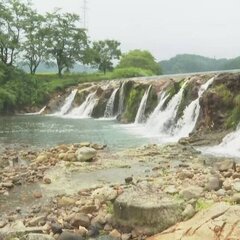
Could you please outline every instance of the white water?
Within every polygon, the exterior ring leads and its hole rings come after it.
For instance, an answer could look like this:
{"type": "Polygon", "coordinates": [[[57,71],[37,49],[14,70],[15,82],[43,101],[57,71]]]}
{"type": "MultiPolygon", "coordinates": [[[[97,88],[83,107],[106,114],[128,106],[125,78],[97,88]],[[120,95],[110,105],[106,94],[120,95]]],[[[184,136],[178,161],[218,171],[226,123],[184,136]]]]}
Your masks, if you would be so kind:
{"type": "Polygon", "coordinates": [[[114,117],[114,107],[115,99],[117,92],[120,89],[118,88],[114,90],[111,95],[107,103],[106,108],[104,114],[104,118],[110,118],[114,117]]]}
{"type": "Polygon", "coordinates": [[[219,155],[223,156],[240,157],[240,123],[235,131],[225,136],[223,140],[222,139],[222,143],[216,146],[210,147],[206,147],[198,148],[204,153],[205,153],[213,155],[219,155]]]}
{"type": "Polygon", "coordinates": [[[127,82],[123,82],[120,89],[119,97],[119,101],[118,114],[121,114],[123,112],[124,108],[124,95],[125,83],[127,82]]]}
{"type": "Polygon", "coordinates": [[[201,86],[198,92],[198,98],[193,101],[185,108],[182,118],[178,121],[176,126],[174,130],[173,129],[173,134],[179,138],[186,137],[188,137],[190,133],[194,130],[196,124],[200,113],[200,99],[205,91],[206,91],[213,82],[214,81],[214,77],[210,79],[207,82],[201,86]]]}
{"type": "Polygon", "coordinates": [[[64,103],[59,112],[54,113],[53,115],[58,116],[62,116],[66,114],[67,114],[71,107],[75,97],[78,90],[76,89],[74,90],[73,90],[67,98],[66,98],[64,103]]]}
{"type": "Polygon", "coordinates": [[[96,96],[95,98],[96,92],[93,92],[88,95],[86,99],[80,106],[75,108],[66,115],[64,116],[67,118],[87,118],[91,117],[92,112],[97,101],[96,96]]]}
{"type": "Polygon", "coordinates": [[[45,111],[46,107],[45,105],[40,111],[33,113],[26,113],[23,115],[40,115],[45,111]]]}
{"type": "Polygon", "coordinates": [[[137,114],[135,120],[135,124],[138,124],[143,122],[144,120],[145,114],[144,116],[145,112],[146,106],[150,90],[152,86],[150,85],[148,89],[149,90],[146,90],[142,98],[137,114]]]}
{"type": "Polygon", "coordinates": [[[146,124],[146,133],[154,134],[154,135],[158,134],[162,135],[166,135],[170,136],[171,134],[172,127],[174,126],[174,121],[177,113],[178,107],[181,101],[184,89],[187,82],[185,82],[182,87],[177,94],[175,94],[169,102],[167,106],[164,110],[161,109],[167,97],[164,96],[165,94],[162,96],[158,106],[157,106],[155,110],[148,120],[146,124]]]}

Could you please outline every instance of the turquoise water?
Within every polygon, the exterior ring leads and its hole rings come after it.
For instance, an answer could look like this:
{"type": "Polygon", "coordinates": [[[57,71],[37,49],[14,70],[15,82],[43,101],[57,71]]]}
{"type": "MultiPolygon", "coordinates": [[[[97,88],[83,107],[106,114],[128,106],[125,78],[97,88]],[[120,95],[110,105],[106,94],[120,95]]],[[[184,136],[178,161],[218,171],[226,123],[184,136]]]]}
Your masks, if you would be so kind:
{"type": "Polygon", "coordinates": [[[25,144],[39,147],[54,146],[58,144],[63,144],[76,143],[88,141],[95,143],[106,144],[112,150],[139,146],[147,143],[151,140],[136,134],[133,134],[124,127],[124,125],[120,124],[115,120],[105,120],[83,119],[67,119],[48,116],[14,116],[12,117],[0,117],[0,142],[2,145],[15,144],[25,144]]]}

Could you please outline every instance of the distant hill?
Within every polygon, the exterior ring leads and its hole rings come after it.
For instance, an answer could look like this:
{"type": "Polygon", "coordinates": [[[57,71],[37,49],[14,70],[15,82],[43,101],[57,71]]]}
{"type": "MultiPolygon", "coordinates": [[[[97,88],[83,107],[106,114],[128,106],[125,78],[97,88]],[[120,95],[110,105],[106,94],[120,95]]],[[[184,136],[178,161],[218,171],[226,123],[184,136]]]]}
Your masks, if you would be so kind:
{"type": "MultiPolygon", "coordinates": [[[[46,65],[48,64],[42,63],[41,63],[37,69],[37,73],[56,73],[58,72],[56,63],[51,65],[51,66],[46,65]]],[[[70,69],[70,72],[76,73],[87,72],[94,72],[95,70],[90,67],[81,65],[79,64],[75,64],[73,69],[70,69]]],[[[17,64],[20,68],[26,72],[29,72],[29,70],[28,66],[24,65],[21,62],[17,64]]]]}
{"type": "Polygon", "coordinates": [[[205,57],[198,55],[186,54],[182,54],[174,57],[168,60],[160,61],[159,63],[162,69],[163,74],[173,74],[184,73],[197,72],[214,71],[225,70],[240,69],[240,57],[233,59],[217,59],[205,57]]]}

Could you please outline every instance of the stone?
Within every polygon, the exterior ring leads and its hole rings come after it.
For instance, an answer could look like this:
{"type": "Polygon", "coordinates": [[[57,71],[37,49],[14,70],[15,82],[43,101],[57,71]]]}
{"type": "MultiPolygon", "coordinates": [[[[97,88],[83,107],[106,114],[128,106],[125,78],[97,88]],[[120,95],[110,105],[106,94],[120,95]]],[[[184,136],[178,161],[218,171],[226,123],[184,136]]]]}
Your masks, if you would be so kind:
{"type": "Polygon", "coordinates": [[[96,157],[97,151],[95,149],[88,147],[81,147],[83,148],[79,148],[76,152],[75,155],[76,153],[76,157],[78,161],[83,162],[85,161],[89,161],[96,157]]]}
{"type": "Polygon", "coordinates": [[[115,199],[116,199],[116,198],[118,194],[117,195],[117,190],[114,189],[110,187],[107,186],[99,189],[97,189],[92,193],[92,197],[93,199],[97,199],[101,202],[111,201],[115,199]]]}
{"type": "Polygon", "coordinates": [[[216,193],[217,196],[225,196],[226,195],[226,191],[223,189],[219,189],[216,193]]]}
{"type": "Polygon", "coordinates": [[[81,147],[90,147],[91,144],[88,142],[82,142],[78,145],[81,147]]]}
{"type": "Polygon", "coordinates": [[[26,235],[24,239],[27,240],[53,240],[55,239],[51,236],[43,234],[29,233],[30,234],[26,235]]]}
{"type": "Polygon", "coordinates": [[[56,223],[52,223],[51,225],[51,229],[54,234],[61,234],[62,232],[62,226],[60,224],[56,223]]]}
{"type": "Polygon", "coordinates": [[[88,228],[90,225],[90,219],[88,215],[87,214],[77,213],[77,215],[76,213],[71,221],[70,220],[71,225],[77,228],[79,228],[79,226],[84,226],[82,227],[88,228]]]}
{"type": "Polygon", "coordinates": [[[223,183],[223,188],[227,191],[232,189],[232,185],[230,180],[228,179],[226,179],[223,183]]]}
{"type": "Polygon", "coordinates": [[[114,218],[117,224],[127,227],[132,228],[143,228],[143,234],[151,234],[162,231],[172,225],[182,220],[183,202],[174,198],[174,197],[167,195],[164,193],[158,193],[158,192],[148,188],[147,189],[137,188],[131,188],[122,193],[114,202],[114,218]]]}
{"type": "Polygon", "coordinates": [[[117,232],[119,231],[115,229],[113,230],[109,233],[109,236],[113,238],[118,239],[120,240],[121,238],[121,233],[117,232]]]}
{"type": "Polygon", "coordinates": [[[132,234],[130,233],[124,233],[123,235],[122,233],[121,240],[130,240],[132,236],[132,234]]]}
{"type": "Polygon", "coordinates": [[[5,220],[0,220],[0,228],[2,228],[6,226],[7,225],[7,221],[5,220]]]}
{"type": "Polygon", "coordinates": [[[43,179],[43,182],[46,184],[51,184],[51,179],[46,177],[43,179]]]}
{"type": "Polygon", "coordinates": [[[188,200],[192,199],[196,199],[200,198],[203,193],[203,188],[201,187],[195,186],[191,186],[181,191],[180,194],[184,199],[188,200]]]}
{"type": "Polygon", "coordinates": [[[40,222],[45,221],[46,217],[44,216],[37,216],[39,217],[35,217],[31,219],[28,223],[28,226],[35,226],[39,225],[40,222]]]}
{"type": "Polygon", "coordinates": [[[161,233],[146,239],[149,240],[172,240],[176,239],[187,240],[214,240],[239,239],[240,228],[239,221],[239,216],[240,206],[237,205],[231,206],[225,203],[218,203],[207,209],[203,210],[198,213],[191,219],[187,221],[179,223],[161,233]]]}
{"type": "Polygon", "coordinates": [[[9,188],[11,188],[15,185],[11,182],[4,182],[3,184],[2,182],[2,187],[9,188]]]}
{"type": "Polygon", "coordinates": [[[238,172],[235,173],[232,175],[233,179],[240,179],[240,173],[236,173],[238,172]]]}
{"type": "Polygon", "coordinates": [[[85,237],[87,235],[88,231],[85,227],[79,226],[79,228],[78,233],[83,237],[85,237]]]}
{"type": "Polygon", "coordinates": [[[238,204],[240,204],[240,193],[235,193],[232,197],[231,202],[238,204]]]}
{"type": "Polygon", "coordinates": [[[62,232],[58,239],[59,240],[83,240],[83,237],[81,235],[77,234],[64,231],[65,232],[62,232]]]}
{"type": "Polygon", "coordinates": [[[33,194],[34,198],[42,198],[42,193],[40,192],[34,192],[33,194]]]}
{"type": "Polygon", "coordinates": [[[232,189],[238,192],[240,192],[240,181],[235,181],[237,182],[233,182],[232,188],[234,188],[232,189]]]}
{"type": "Polygon", "coordinates": [[[188,204],[182,213],[182,215],[185,221],[186,220],[187,220],[193,217],[195,214],[196,213],[195,210],[191,204],[188,204]]]}
{"type": "Polygon", "coordinates": [[[132,183],[133,181],[133,177],[128,177],[126,178],[125,179],[125,183],[128,184],[132,183]]]}
{"type": "Polygon", "coordinates": [[[99,228],[94,225],[91,225],[89,228],[87,235],[87,236],[91,238],[95,238],[100,234],[99,229],[99,228]]]}
{"type": "Polygon", "coordinates": [[[178,174],[178,178],[181,180],[183,180],[187,178],[191,178],[189,179],[193,178],[194,174],[193,173],[189,171],[184,170],[182,171],[178,174]]]}
{"type": "Polygon", "coordinates": [[[46,162],[48,159],[47,155],[45,154],[40,154],[36,159],[35,161],[38,163],[46,162]]]}
{"type": "Polygon", "coordinates": [[[71,205],[75,204],[75,199],[71,198],[72,197],[63,196],[62,198],[58,200],[58,206],[61,207],[71,206],[71,205]]]}
{"type": "Polygon", "coordinates": [[[175,194],[179,192],[178,191],[174,185],[171,185],[167,186],[164,190],[164,192],[171,194],[175,194]]]}
{"type": "Polygon", "coordinates": [[[228,171],[232,169],[235,171],[236,169],[236,165],[235,161],[226,159],[227,160],[221,161],[223,162],[218,162],[215,164],[215,168],[216,168],[221,172],[228,171]]]}
{"type": "Polygon", "coordinates": [[[210,191],[215,191],[219,190],[222,186],[222,182],[220,180],[218,176],[212,176],[210,177],[209,178],[207,184],[207,189],[210,191]]]}

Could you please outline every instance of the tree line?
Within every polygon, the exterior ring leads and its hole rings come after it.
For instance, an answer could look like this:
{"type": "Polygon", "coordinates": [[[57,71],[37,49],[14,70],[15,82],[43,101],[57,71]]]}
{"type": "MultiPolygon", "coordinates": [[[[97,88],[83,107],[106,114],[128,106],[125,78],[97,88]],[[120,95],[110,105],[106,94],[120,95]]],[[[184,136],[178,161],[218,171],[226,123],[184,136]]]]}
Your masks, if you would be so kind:
{"type": "Polygon", "coordinates": [[[58,68],[58,73],[61,77],[63,71],[69,71],[76,62],[93,66],[104,72],[113,68],[113,60],[121,58],[120,42],[113,40],[108,40],[91,42],[87,34],[86,29],[80,27],[80,19],[79,15],[71,13],[63,13],[59,10],[49,12],[45,14],[41,14],[34,10],[31,3],[20,0],[0,0],[0,61],[5,64],[11,66],[21,61],[28,66],[31,74],[35,74],[38,67],[41,62],[45,62],[49,64],[56,63],[58,68]]]}

